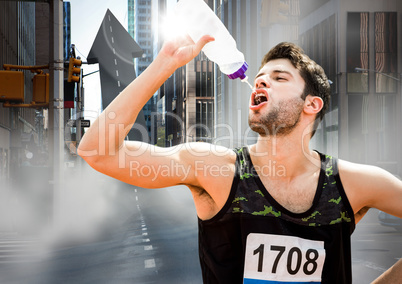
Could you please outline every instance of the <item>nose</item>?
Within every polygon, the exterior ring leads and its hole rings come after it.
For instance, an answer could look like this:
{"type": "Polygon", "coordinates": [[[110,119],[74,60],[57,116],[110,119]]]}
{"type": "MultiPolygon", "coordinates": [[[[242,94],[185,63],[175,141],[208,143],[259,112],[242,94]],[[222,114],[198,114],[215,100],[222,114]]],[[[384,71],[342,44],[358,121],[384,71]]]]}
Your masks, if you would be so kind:
{"type": "Polygon", "coordinates": [[[267,79],[267,76],[266,75],[262,75],[258,77],[255,80],[255,87],[256,89],[261,88],[265,88],[269,87],[269,83],[267,79]]]}

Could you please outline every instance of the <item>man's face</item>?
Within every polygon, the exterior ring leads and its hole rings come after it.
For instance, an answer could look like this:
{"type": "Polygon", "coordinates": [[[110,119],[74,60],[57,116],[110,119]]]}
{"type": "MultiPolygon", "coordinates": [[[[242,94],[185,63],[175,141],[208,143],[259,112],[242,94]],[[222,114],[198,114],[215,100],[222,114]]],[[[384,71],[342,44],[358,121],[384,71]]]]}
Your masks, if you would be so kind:
{"type": "Polygon", "coordinates": [[[263,66],[257,75],[254,82],[254,90],[250,98],[249,111],[249,125],[252,130],[258,133],[262,136],[273,135],[284,135],[288,134],[297,126],[301,114],[303,110],[304,101],[301,97],[303,93],[305,84],[297,69],[293,66],[289,60],[285,59],[276,59],[269,62],[263,66]]]}

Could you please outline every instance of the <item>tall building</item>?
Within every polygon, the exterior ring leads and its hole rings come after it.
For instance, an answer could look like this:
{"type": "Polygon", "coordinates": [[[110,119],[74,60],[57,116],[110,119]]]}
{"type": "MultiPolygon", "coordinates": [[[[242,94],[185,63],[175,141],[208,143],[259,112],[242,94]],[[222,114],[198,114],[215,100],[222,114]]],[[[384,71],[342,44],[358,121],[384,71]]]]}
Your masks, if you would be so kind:
{"type": "MultiPolygon", "coordinates": [[[[158,137],[160,146],[171,146],[186,142],[213,142],[215,134],[214,129],[214,65],[202,52],[197,57],[186,65],[178,69],[166,82],[159,91],[158,112],[160,113],[158,137]]],[[[165,8],[164,13],[172,12],[176,0],[162,1],[165,8]]],[[[204,1],[213,9],[214,2],[211,0],[204,1]]],[[[160,41],[163,42],[163,30],[160,34],[160,41]]]]}
{"type": "MultiPolygon", "coordinates": [[[[3,64],[23,65],[30,66],[35,65],[35,2],[0,1],[0,69],[3,69],[3,64]]],[[[14,172],[13,169],[18,168],[26,157],[23,149],[26,145],[34,143],[37,139],[38,135],[35,122],[36,114],[35,109],[21,108],[5,108],[0,101],[0,187],[3,186],[14,172]]],[[[32,98],[32,73],[29,71],[24,71],[24,84],[25,102],[31,102],[32,98]]]]}
{"type": "MultiPolygon", "coordinates": [[[[263,55],[272,47],[282,41],[294,42],[300,45],[308,55],[323,67],[331,83],[332,98],[326,115],[311,143],[312,148],[356,162],[372,164],[382,167],[397,175],[402,176],[402,150],[398,146],[402,135],[401,128],[402,105],[401,96],[402,46],[401,29],[402,2],[397,0],[380,1],[370,0],[327,0],[323,1],[307,0],[268,0],[224,1],[216,0],[214,6],[215,11],[236,40],[238,47],[244,54],[250,68],[247,73],[251,81],[257,72],[263,55]]],[[[250,90],[240,82],[229,80],[217,70],[214,85],[215,91],[216,141],[227,146],[234,146],[253,143],[255,136],[249,131],[247,123],[248,104],[250,90]]]]}
{"type": "MultiPolygon", "coordinates": [[[[250,144],[256,141],[256,135],[249,129],[247,120],[248,114],[248,108],[251,91],[250,87],[238,79],[231,80],[216,67],[216,72],[214,78],[215,83],[214,87],[215,91],[215,111],[216,127],[215,142],[231,148],[246,144],[250,144]]],[[[246,73],[251,83],[258,70],[262,57],[266,50],[266,46],[267,36],[262,32],[261,23],[262,14],[261,10],[263,1],[259,0],[255,1],[245,0],[247,1],[226,1],[214,0],[215,14],[219,17],[235,40],[238,48],[244,55],[249,67],[246,73]]]]}
{"type": "MultiPolygon", "coordinates": [[[[144,51],[143,56],[135,59],[135,72],[138,77],[149,65],[153,61],[154,55],[153,22],[153,17],[152,12],[157,18],[158,10],[156,5],[157,1],[147,0],[128,0],[128,32],[143,50],[144,51]]],[[[149,100],[143,109],[147,128],[149,135],[151,144],[156,144],[156,139],[155,141],[156,133],[155,121],[153,118],[153,114],[156,110],[156,95],[149,100]]]]}
{"type": "Polygon", "coordinates": [[[402,22],[397,20],[402,14],[402,2],[397,0],[383,1],[376,1],[366,0],[362,8],[362,1],[328,0],[319,4],[311,4],[301,8],[300,33],[301,44],[310,56],[322,64],[332,83],[332,111],[327,113],[327,117],[322,126],[321,134],[317,137],[324,150],[331,151],[335,154],[356,162],[372,164],[386,169],[396,175],[401,175],[402,167],[402,153],[398,143],[402,137],[401,126],[401,116],[402,112],[401,97],[402,47],[401,38],[402,22]]]}
{"type": "Polygon", "coordinates": [[[139,75],[144,71],[153,60],[153,47],[152,18],[152,0],[128,0],[128,31],[129,33],[144,51],[144,53],[142,57],[136,59],[137,63],[135,66],[136,74],[139,75]]]}

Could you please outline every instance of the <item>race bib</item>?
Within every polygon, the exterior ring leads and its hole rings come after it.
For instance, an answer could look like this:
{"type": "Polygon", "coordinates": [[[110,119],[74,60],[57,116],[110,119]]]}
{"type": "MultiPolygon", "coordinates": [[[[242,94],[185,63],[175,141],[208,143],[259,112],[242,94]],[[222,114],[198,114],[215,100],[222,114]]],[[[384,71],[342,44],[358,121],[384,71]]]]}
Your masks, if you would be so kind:
{"type": "Polygon", "coordinates": [[[252,233],[247,236],[244,273],[244,284],[293,283],[321,283],[321,278],[325,257],[324,242],[305,239],[297,237],[267,234],[260,234],[252,233]]]}

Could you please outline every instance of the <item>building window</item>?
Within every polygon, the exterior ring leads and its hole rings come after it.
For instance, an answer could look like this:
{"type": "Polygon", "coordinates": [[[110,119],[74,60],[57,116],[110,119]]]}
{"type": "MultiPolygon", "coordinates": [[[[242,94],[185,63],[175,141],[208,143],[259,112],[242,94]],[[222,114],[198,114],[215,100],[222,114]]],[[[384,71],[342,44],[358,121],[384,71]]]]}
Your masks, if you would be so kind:
{"type": "Polygon", "coordinates": [[[199,97],[212,97],[214,96],[213,91],[213,66],[214,68],[213,62],[212,62],[208,60],[204,59],[202,60],[198,60],[195,62],[196,80],[196,96],[199,97]]]}
{"type": "Polygon", "coordinates": [[[196,100],[196,124],[197,122],[196,131],[197,141],[208,142],[212,142],[213,132],[213,101],[209,99],[196,100]]]}
{"type": "Polygon", "coordinates": [[[369,128],[369,124],[368,120],[369,116],[369,103],[368,96],[364,95],[355,95],[348,97],[348,137],[350,145],[358,145],[358,147],[354,147],[352,152],[351,150],[348,157],[352,162],[367,162],[367,157],[369,141],[368,140],[369,128]]]}
{"type": "Polygon", "coordinates": [[[336,17],[333,15],[305,32],[300,37],[301,44],[307,55],[323,68],[329,80],[332,82],[331,87],[331,100],[326,115],[319,128],[318,128],[314,137],[313,143],[315,143],[314,147],[322,151],[336,155],[338,151],[337,145],[338,129],[338,101],[337,78],[337,63],[336,40],[336,17]]]}
{"type": "Polygon", "coordinates": [[[397,79],[396,81],[397,74],[397,12],[377,12],[375,15],[375,77],[376,93],[395,93],[397,89],[397,79]]]}
{"type": "Polygon", "coordinates": [[[368,72],[357,73],[355,68],[369,69],[369,28],[369,13],[350,12],[347,16],[347,93],[368,93],[368,72]]]}

